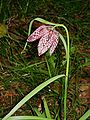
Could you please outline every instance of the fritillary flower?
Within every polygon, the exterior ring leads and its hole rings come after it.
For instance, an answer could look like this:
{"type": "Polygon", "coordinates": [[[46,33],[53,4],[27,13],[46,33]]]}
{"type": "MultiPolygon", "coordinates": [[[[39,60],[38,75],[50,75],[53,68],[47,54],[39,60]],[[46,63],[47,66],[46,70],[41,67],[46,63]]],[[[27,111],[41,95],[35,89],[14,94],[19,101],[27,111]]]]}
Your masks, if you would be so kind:
{"type": "Polygon", "coordinates": [[[49,50],[51,56],[57,46],[59,39],[59,32],[58,32],[55,30],[54,30],[52,26],[49,26],[43,25],[41,26],[34,31],[28,38],[27,40],[28,42],[32,42],[39,39],[38,48],[38,54],[39,56],[43,54],[50,48],[50,52],[49,50]]]}

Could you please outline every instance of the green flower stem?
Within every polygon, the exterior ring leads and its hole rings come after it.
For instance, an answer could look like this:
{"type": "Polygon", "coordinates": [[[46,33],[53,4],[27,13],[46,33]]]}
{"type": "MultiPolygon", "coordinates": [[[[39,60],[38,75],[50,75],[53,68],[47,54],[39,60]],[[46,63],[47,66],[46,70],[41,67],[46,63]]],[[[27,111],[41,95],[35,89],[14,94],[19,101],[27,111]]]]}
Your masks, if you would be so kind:
{"type": "Polygon", "coordinates": [[[65,84],[65,88],[64,99],[64,120],[66,120],[66,116],[67,108],[67,93],[68,85],[68,81],[69,67],[69,34],[67,28],[64,29],[66,29],[67,37],[67,52],[66,59],[67,59],[66,72],[65,84]]]}
{"type": "MultiPolygon", "coordinates": [[[[68,77],[69,75],[68,74],[69,73],[69,34],[67,28],[63,24],[57,24],[54,26],[54,29],[55,27],[63,27],[65,30],[67,35],[67,45],[66,45],[66,43],[63,38],[61,39],[64,45],[64,47],[66,51],[66,60],[67,60],[67,65],[66,65],[66,77],[65,77],[65,92],[64,92],[64,120],[66,120],[66,117],[67,116],[66,113],[67,113],[67,89],[68,89],[68,77]],[[66,47],[67,46],[67,47],[66,47]]],[[[59,36],[61,36],[60,38],[63,36],[61,34],[59,36]]]]}
{"type": "Polygon", "coordinates": [[[49,75],[50,79],[52,76],[51,71],[47,58],[47,56],[45,56],[45,60],[47,65],[49,75]]]}

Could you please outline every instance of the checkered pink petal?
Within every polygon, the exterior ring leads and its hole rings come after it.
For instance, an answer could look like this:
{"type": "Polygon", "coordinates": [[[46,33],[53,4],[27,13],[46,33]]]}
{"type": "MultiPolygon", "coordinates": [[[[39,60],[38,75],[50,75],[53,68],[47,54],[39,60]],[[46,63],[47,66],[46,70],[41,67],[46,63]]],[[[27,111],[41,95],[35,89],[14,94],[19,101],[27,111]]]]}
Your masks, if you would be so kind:
{"type": "Polygon", "coordinates": [[[39,56],[43,54],[49,49],[52,44],[52,40],[51,37],[53,33],[53,31],[48,30],[47,34],[44,35],[40,40],[38,46],[38,54],[39,56]]]}
{"type": "Polygon", "coordinates": [[[56,48],[59,41],[59,34],[56,30],[55,32],[53,32],[51,39],[52,39],[51,42],[53,40],[52,44],[50,48],[50,54],[51,56],[54,51],[55,51],[55,47],[56,48]]]}
{"type": "Polygon", "coordinates": [[[41,38],[42,36],[48,32],[49,31],[45,28],[48,26],[45,25],[43,25],[41,26],[34,31],[28,38],[27,40],[28,42],[32,42],[36,40],[41,38]]]}

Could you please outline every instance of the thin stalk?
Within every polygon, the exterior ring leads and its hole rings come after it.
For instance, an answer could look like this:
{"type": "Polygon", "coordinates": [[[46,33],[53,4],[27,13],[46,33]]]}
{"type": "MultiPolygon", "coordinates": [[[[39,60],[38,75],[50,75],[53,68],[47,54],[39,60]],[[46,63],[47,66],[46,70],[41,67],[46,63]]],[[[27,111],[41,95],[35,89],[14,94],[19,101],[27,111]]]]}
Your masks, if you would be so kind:
{"type": "Polygon", "coordinates": [[[27,45],[27,41],[26,43],[23,50],[22,49],[21,54],[25,53],[25,52],[27,45]]]}
{"type": "MultiPolygon", "coordinates": [[[[67,46],[66,48],[66,44],[63,39],[63,41],[62,41],[64,45],[66,52],[66,61],[67,59],[66,71],[65,84],[64,98],[64,120],[66,120],[67,116],[67,94],[68,84],[68,80],[69,66],[69,34],[67,28],[62,24],[57,24],[52,28],[59,27],[63,27],[65,29],[67,36],[67,46]]],[[[62,36],[61,35],[61,37],[62,37],[62,36]]]]}
{"type": "Polygon", "coordinates": [[[64,27],[66,31],[67,37],[67,52],[66,59],[67,59],[66,72],[65,83],[65,87],[64,100],[64,120],[66,120],[67,106],[67,94],[68,84],[68,80],[69,66],[69,35],[68,31],[66,27],[64,27]]]}
{"type": "MultiPolygon", "coordinates": [[[[67,94],[68,84],[68,80],[69,66],[69,34],[67,28],[62,24],[57,24],[52,28],[54,29],[56,27],[63,27],[65,29],[67,36],[67,46],[66,43],[63,38],[62,41],[63,42],[66,53],[66,58],[67,62],[66,67],[66,71],[65,84],[64,97],[64,120],[66,120],[67,116],[67,94]]],[[[62,37],[61,33],[60,36],[61,37],[62,37]]]]}
{"type": "Polygon", "coordinates": [[[48,70],[49,75],[50,79],[52,76],[49,64],[46,56],[45,57],[45,58],[48,70]]]}
{"type": "MultiPolygon", "coordinates": [[[[33,19],[30,23],[29,27],[28,36],[29,36],[31,32],[31,28],[34,21],[33,19]]],[[[27,46],[27,42],[26,41],[24,48],[21,53],[22,55],[24,53],[27,46]]]]}

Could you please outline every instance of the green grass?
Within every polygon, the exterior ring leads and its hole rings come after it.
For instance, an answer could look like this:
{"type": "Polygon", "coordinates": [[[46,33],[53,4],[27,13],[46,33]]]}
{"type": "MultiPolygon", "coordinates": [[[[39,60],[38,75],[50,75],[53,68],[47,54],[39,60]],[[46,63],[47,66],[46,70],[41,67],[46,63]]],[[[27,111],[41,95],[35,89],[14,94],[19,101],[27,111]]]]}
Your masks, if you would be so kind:
{"type": "MultiPolygon", "coordinates": [[[[25,88],[22,84],[22,86],[18,86],[23,92],[24,96],[40,84],[50,78],[50,76],[54,76],[60,74],[65,73],[65,69],[64,65],[66,64],[65,58],[62,56],[66,53],[62,51],[65,49],[62,46],[62,42],[60,42],[52,57],[54,65],[55,65],[55,71],[51,71],[52,75],[50,75],[50,73],[47,62],[48,61],[46,60],[50,61],[47,55],[47,60],[44,57],[45,56],[39,57],[37,55],[37,43],[32,44],[28,44],[28,45],[24,54],[20,54],[23,49],[26,42],[28,31],[28,27],[29,23],[33,18],[40,17],[44,18],[52,22],[65,24],[69,30],[70,36],[70,69],[69,73],[70,77],[69,85],[68,96],[72,104],[71,109],[67,109],[68,115],[68,120],[71,116],[72,119],[79,119],[82,113],[83,114],[88,109],[88,105],[86,105],[86,110],[84,111],[80,111],[82,112],[77,115],[77,114],[75,110],[76,108],[82,106],[79,99],[78,100],[78,95],[77,90],[78,92],[79,81],[76,81],[76,84],[72,83],[72,78],[76,75],[78,80],[79,79],[80,73],[83,66],[89,66],[89,55],[87,55],[87,53],[81,55],[80,50],[80,49],[84,48],[85,49],[89,49],[90,27],[87,26],[89,26],[90,16],[89,10],[90,4],[89,0],[83,1],[79,0],[73,1],[75,0],[69,1],[71,0],[55,0],[57,1],[51,0],[40,0],[38,1],[34,0],[33,2],[28,0],[17,0],[14,2],[11,0],[1,0],[0,3],[0,20],[1,24],[7,24],[8,28],[8,34],[0,38],[0,56],[1,54],[0,61],[0,90],[3,90],[2,94],[4,94],[10,87],[14,82],[18,83],[22,83],[25,84],[26,88],[29,87],[28,92],[25,92],[25,88]],[[77,118],[74,117],[77,116],[77,118]]],[[[0,107],[1,111],[0,116],[2,117],[4,116],[11,110],[12,106],[8,105],[8,110],[6,110],[6,107],[1,104],[0,107]],[[4,113],[4,111],[8,111],[4,113]]],[[[43,94],[47,96],[50,95],[49,89],[51,89],[52,83],[51,86],[49,86],[41,92],[38,93],[33,99],[37,100],[37,96],[39,96],[43,94]]],[[[61,101],[63,101],[63,92],[65,91],[62,91],[62,100],[60,98],[59,101],[61,105],[59,109],[58,114],[62,113],[63,109],[63,104],[61,101]]],[[[20,101],[22,97],[19,92],[18,100],[13,102],[14,106],[18,101],[20,101]]],[[[38,25],[38,23],[37,23],[33,25],[32,31],[36,29],[38,25]]],[[[62,85],[63,90],[64,80],[60,81],[59,81],[62,85]]],[[[54,112],[55,110],[50,109],[52,114],[56,114],[54,112]]],[[[56,92],[52,92],[52,96],[56,96],[56,92]]],[[[58,99],[59,98],[59,94],[57,94],[58,99]]],[[[33,107],[36,104],[32,104],[33,107]]],[[[16,89],[15,91],[17,93],[18,93],[16,89]]],[[[66,35],[63,36],[66,37],[66,35]]],[[[63,118],[63,113],[62,116],[63,118]]]]}

